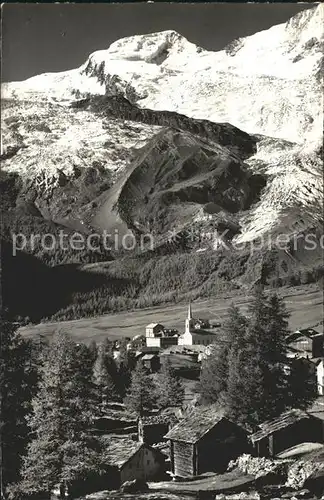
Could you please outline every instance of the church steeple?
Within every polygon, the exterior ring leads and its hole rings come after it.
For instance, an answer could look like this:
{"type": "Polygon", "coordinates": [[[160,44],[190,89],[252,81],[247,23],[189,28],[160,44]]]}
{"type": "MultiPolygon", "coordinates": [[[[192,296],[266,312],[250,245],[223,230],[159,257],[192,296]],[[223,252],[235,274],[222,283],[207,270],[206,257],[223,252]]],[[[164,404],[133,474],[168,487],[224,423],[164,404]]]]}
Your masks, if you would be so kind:
{"type": "Polygon", "coordinates": [[[187,319],[190,320],[192,319],[192,314],[191,301],[189,301],[188,310],[188,315],[187,319]]]}
{"type": "Polygon", "coordinates": [[[190,333],[194,328],[194,320],[192,314],[191,300],[190,302],[189,300],[188,311],[188,315],[185,322],[185,333],[190,333]]]}

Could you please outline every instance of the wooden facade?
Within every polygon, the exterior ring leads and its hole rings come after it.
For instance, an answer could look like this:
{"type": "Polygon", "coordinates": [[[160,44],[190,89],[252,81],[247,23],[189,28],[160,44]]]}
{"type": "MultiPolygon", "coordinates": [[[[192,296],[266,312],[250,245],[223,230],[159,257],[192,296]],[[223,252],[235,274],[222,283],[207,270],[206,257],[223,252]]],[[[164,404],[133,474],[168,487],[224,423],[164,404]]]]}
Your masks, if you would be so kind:
{"type": "Polygon", "coordinates": [[[297,353],[305,357],[314,358],[319,358],[324,356],[324,334],[311,329],[307,330],[298,331],[290,335],[287,340],[289,347],[297,353]]]}
{"type": "Polygon", "coordinates": [[[170,455],[172,473],[177,476],[184,477],[196,475],[195,472],[196,467],[194,454],[195,444],[187,443],[179,441],[171,441],[171,457],[170,455]]]}
{"type": "Polygon", "coordinates": [[[261,424],[261,429],[251,436],[251,440],[253,444],[255,451],[258,456],[268,456],[273,457],[282,452],[299,444],[309,442],[324,443],[324,422],[320,419],[299,410],[291,410],[286,412],[276,419],[261,424]]]}
{"type": "Polygon", "coordinates": [[[154,354],[145,354],[141,359],[142,362],[145,368],[150,372],[157,372],[160,368],[160,359],[158,355],[154,354]]]}
{"type": "Polygon", "coordinates": [[[243,429],[224,417],[214,416],[214,418],[206,418],[206,409],[203,413],[203,416],[199,424],[199,409],[194,415],[189,417],[180,423],[165,436],[170,440],[170,451],[171,471],[175,476],[188,477],[200,475],[206,472],[220,472],[225,471],[230,460],[237,458],[240,454],[250,451],[247,434],[243,429]]]}

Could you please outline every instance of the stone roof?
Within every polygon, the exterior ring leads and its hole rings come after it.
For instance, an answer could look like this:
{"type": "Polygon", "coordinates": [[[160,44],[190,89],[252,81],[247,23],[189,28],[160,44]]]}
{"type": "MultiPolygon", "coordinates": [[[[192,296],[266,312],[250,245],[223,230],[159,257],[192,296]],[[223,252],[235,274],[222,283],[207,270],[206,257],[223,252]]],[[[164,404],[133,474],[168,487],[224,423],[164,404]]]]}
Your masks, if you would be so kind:
{"type": "Polygon", "coordinates": [[[205,434],[224,418],[223,412],[213,407],[207,407],[205,408],[197,408],[188,416],[184,418],[164,436],[167,439],[191,443],[195,443],[201,439],[205,434]]]}
{"type": "Polygon", "coordinates": [[[266,421],[259,425],[260,430],[251,435],[251,439],[253,443],[259,441],[272,434],[290,426],[304,419],[309,419],[312,417],[307,413],[299,409],[293,409],[283,413],[278,417],[271,420],[266,421]]]}
{"type": "Polygon", "coordinates": [[[138,451],[143,445],[143,443],[126,438],[122,438],[114,437],[110,435],[105,435],[100,438],[102,443],[106,448],[104,453],[105,459],[106,464],[120,468],[138,451]]]}
{"type": "Polygon", "coordinates": [[[195,344],[193,345],[177,345],[171,346],[163,350],[161,354],[161,356],[172,354],[198,354],[206,351],[207,346],[202,344],[195,344]]]}
{"type": "Polygon", "coordinates": [[[178,421],[180,417],[181,411],[182,410],[178,407],[169,407],[157,413],[150,415],[143,416],[142,419],[143,423],[145,424],[170,423],[174,423],[178,421]]]}

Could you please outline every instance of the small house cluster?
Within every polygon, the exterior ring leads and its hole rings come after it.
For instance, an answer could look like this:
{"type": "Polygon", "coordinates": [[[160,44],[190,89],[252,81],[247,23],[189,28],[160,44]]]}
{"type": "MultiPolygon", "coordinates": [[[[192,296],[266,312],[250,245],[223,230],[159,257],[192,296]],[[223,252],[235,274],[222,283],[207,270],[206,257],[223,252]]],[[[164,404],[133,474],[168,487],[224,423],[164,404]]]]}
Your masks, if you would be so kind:
{"type": "Polygon", "coordinates": [[[187,346],[198,345],[206,346],[215,342],[215,335],[214,326],[211,326],[208,320],[196,319],[193,317],[191,303],[189,303],[187,317],[185,321],[185,330],[181,335],[176,329],[166,329],[161,323],[152,323],[147,325],[145,334],[147,347],[158,347],[162,349],[177,345],[187,346]]]}
{"type": "Polygon", "coordinates": [[[252,433],[227,417],[220,409],[213,405],[206,407],[197,407],[183,415],[181,409],[173,409],[163,414],[152,414],[130,422],[124,422],[124,426],[117,429],[110,421],[105,431],[100,427],[102,434],[101,439],[107,450],[108,472],[99,480],[114,489],[126,481],[141,479],[145,481],[164,480],[169,477],[178,478],[190,478],[210,472],[215,473],[225,472],[230,461],[245,453],[261,457],[279,457],[286,451],[298,445],[313,443],[324,445],[324,420],[307,412],[297,409],[289,410],[278,417],[260,424],[257,429],[252,433]]]}
{"type": "Polygon", "coordinates": [[[324,334],[317,331],[314,329],[310,328],[308,329],[304,329],[298,330],[291,334],[287,339],[288,351],[287,356],[300,362],[308,363],[309,368],[316,379],[318,394],[323,397],[324,393],[324,334]]]}
{"type": "MultiPolygon", "coordinates": [[[[230,461],[245,453],[260,457],[280,457],[294,448],[312,443],[323,447],[324,439],[324,419],[318,414],[297,409],[289,410],[276,418],[262,423],[251,432],[237,424],[215,406],[182,408],[169,408],[163,411],[153,410],[147,415],[130,420],[111,411],[111,418],[106,417],[96,423],[96,428],[107,447],[108,472],[101,480],[105,482],[104,487],[116,488],[126,481],[137,479],[148,481],[195,477],[210,472],[220,473],[226,470],[230,461]]],[[[149,373],[158,372],[165,356],[176,357],[179,367],[182,359],[186,358],[186,367],[195,367],[200,373],[200,362],[221,346],[223,340],[209,321],[194,318],[190,302],[183,333],[171,328],[167,329],[160,323],[151,323],[146,326],[145,334],[136,336],[130,341],[129,348],[133,350],[136,359],[140,359],[149,373]]],[[[316,379],[319,395],[324,396],[324,334],[312,329],[294,331],[287,339],[287,370],[291,365],[291,360],[295,360],[297,365],[307,365],[316,379]]]]}

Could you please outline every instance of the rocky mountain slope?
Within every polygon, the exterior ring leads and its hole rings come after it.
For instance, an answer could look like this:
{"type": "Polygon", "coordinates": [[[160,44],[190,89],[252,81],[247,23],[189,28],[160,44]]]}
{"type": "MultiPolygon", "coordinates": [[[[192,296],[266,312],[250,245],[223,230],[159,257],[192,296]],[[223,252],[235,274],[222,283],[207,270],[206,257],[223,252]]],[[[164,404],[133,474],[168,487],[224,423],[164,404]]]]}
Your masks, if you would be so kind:
{"type": "Polygon", "coordinates": [[[267,176],[267,186],[258,205],[242,218],[244,239],[252,239],[261,232],[282,224],[289,210],[306,212],[304,227],[313,216],[317,217],[322,190],[320,149],[323,126],[323,93],[321,74],[323,59],[323,4],[302,12],[285,23],[234,42],[220,52],[213,53],[196,46],[174,31],[129,37],[115,42],[107,49],[92,54],[80,68],[66,72],[40,75],[21,82],[2,85],[3,106],[2,139],[3,169],[17,173],[26,179],[28,190],[34,192],[34,201],[43,216],[81,228],[85,225],[80,207],[92,201],[114,182],[114,178],[137,156],[139,148],[161,131],[161,127],[172,127],[190,132],[212,142],[219,142],[217,127],[228,134],[227,128],[216,123],[227,122],[233,126],[227,144],[250,166],[251,172],[267,176]],[[240,145],[242,131],[259,135],[254,151],[243,151],[240,145]],[[88,178],[84,184],[95,187],[80,197],[77,178],[88,178]],[[91,98],[90,106],[76,103],[82,97],[91,98]],[[201,125],[204,120],[209,120],[209,126],[201,125]]]}
{"type": "MultiPolygon", "coordinates": [[[[82,232],[119,231],[119,237],[131,230],[137,237],[148,232],[154,235],[157,246],[163,247],[172,237],[198,230],[199,236],[189,250],[209,250],[217,247],[220,233],[225,230],[231,244],[244,244],[266,236],[283,233],[289,237],[316,230],[318,238],[323,230],[323,39],[324,6],[319,5],[301,12],[285,23],[233,42],[219,52],[211,52],[196,46],[174,31],[132,36],[116,41],[107,49],[93,53],[81,67],[69,71],[39,75],[22,82],[2,84],[1,149],[2,170],[1,187],[6,190],[5,233],[19,229],[19,223],[27,233],[39,228],[43,231],[53,224],[55,234],[61,227],[82,232]],[[205,234],[212,235],[207,245],[202,240],[205,234]]],[[[94,259],[107,259],[105,252],[94,259]]],[[[317,252],[313,260],[317,262],[321,254],[317,252]]]]}

